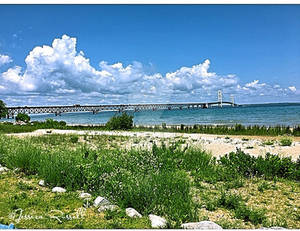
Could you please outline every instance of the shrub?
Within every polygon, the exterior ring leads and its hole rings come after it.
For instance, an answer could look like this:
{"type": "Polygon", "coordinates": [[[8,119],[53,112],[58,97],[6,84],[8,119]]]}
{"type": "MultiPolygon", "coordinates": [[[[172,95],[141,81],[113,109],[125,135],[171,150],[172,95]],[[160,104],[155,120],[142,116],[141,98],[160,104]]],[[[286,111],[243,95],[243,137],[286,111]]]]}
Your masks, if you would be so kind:
{"type": "Polygon", "coordinates": [[[280,139],[280,145],[283,146],[291,146],[292,142],[292,139],[288,137],[284,137],[280,139]]]}
{"type": "Polygon", "coordinates": [[[111,130],[119,130],[117,129],[123,130],[127,130],[132,128],[133,126],[133,116],[131,115],[129,115],[125,112],[121,114],[123,115],[116,115],[111,118],[110,119],[106,124],[106,127],[111,130]]]}
{"type": "Polygon", "coordinates": [[[6,105],[1,99],[0,101],[0,120],[3,116],[4,118],[7,114],[7,110],[6,105]]]}
{"type": "Polygon", "coordinates": [[[30,121],[30,116],[26,114],[22,113],[18,113],[18,114],[15,119],[17,120],[15,121],[21,121],[27,123],[30,121]]]}
{"type": "Polygon", "coordinates": [[[250,177],[259,176],[264,176],[265,178],[272,179],[278,177],[290,179],[300,180],[300,163],[292,161],[291,157],[284,157],[282,158],[277,155],[273,155],[268,152],[265,157],[260,156],[256,157],[246,154],[240,150],[236,151],[238,152],[233,152],[228,155],[223,156],[219,159],[219,163],[224,169],[226,178],[231,176],[235,178],[238,176],[250,177]]]}
{"type": "Polygon", "coordinates": [[[77,143],[79,139],[79,137],[75,135],[71,135],[73,136],[70,136],[70,141],[73,143],[77,143]]]}

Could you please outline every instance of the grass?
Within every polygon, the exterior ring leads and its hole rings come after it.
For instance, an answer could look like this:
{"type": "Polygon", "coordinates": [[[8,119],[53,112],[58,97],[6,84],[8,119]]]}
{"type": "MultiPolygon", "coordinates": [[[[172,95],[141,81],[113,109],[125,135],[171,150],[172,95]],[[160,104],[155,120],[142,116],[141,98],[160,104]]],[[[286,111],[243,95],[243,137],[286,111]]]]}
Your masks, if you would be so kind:
{"type": "MultiPolygon", "coordinates": [[[[78,190],[92,193],[94,199],[98,195],[104,196],[119,206],[120,210],[102,215],[98,213],[92,208],[88,208],[89,217],[82,220],[64,221],[60,224],[54,220],[39,221],[35,224],[32,220],[24,220],[17,228],[109,228],[149,228],[148,214],[153,213],[167,218],[169,228],[179,228],[183,222],[192,222],[209,219],[221,224],[225,227],[241,228],[268,227],[285,219],[287,228],[300,228],[300,222],[293,208],[299,208],[297,197],[300,190],[299,183],[300,161],[294,162],[290,159],[268,154],[264,157],[253,157],[240,151],[224,156],[217,160],[208,153],[197,148],[189,147],[184,147],[184,142],[175,142],[169,145],[152,143],[152,149],[120,149],[120,145],[128,143],[128,137],[108,136],[95,136],[53,135],[49,135],[19,139],[2,135],[0,139],[0,164],[12,169],[19,168],[16,172],[10,171],[4,175],[0,175],[0,193],[1,201],[0,212],[1,222],[7,224],[11,222],[7,213],[22,207],[27,212],[39,211],[36,214],[44,214],[55,208],[63,210],[66,214],[75,214],[77,209],[82,207],[82,201],[78,199],[78,190]],[[123,212],[126,207],[133,207],[143,215],[142,219],[133,220],[126,217],[123,212]],[[56,196],[50,191],[53,186],[65,187],[68,191],[65,195],[56,196]],[[48,187],[43,189],[37,183],[40,179],[44,179],[48,187]],[[266,205],[277,207],[277,213],[273,214],[273,210],[265,210],[266,205]],[[3,192],[13,185],[8,193],[3,192]],[[287,212],[294,214],[287,217],[287,212]]],[[[136,137],[131,138],[137,141],[136,137]]]]}
{"type": "Polygon", "coordinates": [[[126,213],[123,209],[119,209],[112,214],[108,212],[99,213],[94,207],[86,207],[86,202],[78,198],[79,192],[68,192],[64,194],[58,194],[52,193],[50,189],[38,185],[39,178],[35,176],[27,176],[22,173],[15,173],[11,171],[0,175],[0,223],[4,224],[8,224],[13,222],[18,229],[27,228],[38,229],[59,229],[63,228],[68,229],[111,229],[120,228],[133,229],[150,228],[150,222],[146,217],[137,219],[133,219],[123,215],[126,213]]]}
{"type": "MultiPolygon", "coordinates": [[[[194,133],[210,134],[231,135],[238,135],[261,136],[300,136],[300,125],[292,127],[288,126],[281,126],[281,125],[270,127],[256,125],[246,126],[239,124],[233,126],[229,125],[202,125],[198,124],[194,125],[186,125],[182,124],[179,126],[166,126],[164,123],[160,126],[157,125],[153,127],[141,126],[134,126],[126,120],[129,125],[125,125],[126,129],[130,129],[132,131],[141,131],[164,132],[194,133]]],[[[45,120],[47,121],[35,121],[25,125],[14,125],[10,122],[6,122],[0,123],[0,133],[4,134],[9,133],[31,132],[40,129],[62,129],[85,130],[106,130],[117,129],[121,130],[125,128],[120,125],[112,126],[110,121],[107,126],[103,125],[75,126],[69,126],[63,121],[57,121],[50,119],[45,120]]],[[[244,138],[245,141],[249,139],[244,138]]]]}

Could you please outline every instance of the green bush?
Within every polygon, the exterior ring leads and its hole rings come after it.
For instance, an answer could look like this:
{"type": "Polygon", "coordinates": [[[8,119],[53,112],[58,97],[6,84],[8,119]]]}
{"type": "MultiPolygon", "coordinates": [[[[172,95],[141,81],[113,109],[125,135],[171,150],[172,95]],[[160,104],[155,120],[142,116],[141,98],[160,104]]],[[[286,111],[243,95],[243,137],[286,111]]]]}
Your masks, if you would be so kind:
{"type": "Polygon", "coordinates": [[[227,177],[231,176],[235,177],[236,176],[252,177],[257,176],[263,176],[269,179],[274,179],[277,177],[291,179],[300,180],[300,163],[292,161],[291,157],[282,157],[282,158],[277,155],[267,153],[265,157],[260,156],[256,157],[246,154],[240,150],[236,151],[238,152],[233,152],[228,155],[222,156],[219,160],[219,164],[223,167],[227,177]]]}
{"type": "Polygon", "coordinates": [[[18,113],[18,114],[15,119],[17,120],[15,121],[21,121],[27,123],[30,121],[30,116],[26,114],[22,113],[18,113]]]}
{"type": "Polygon", "coordinates": [[[291,146],[292,142],[292,139],[288,137],[284,137],[280,139],[280,145],[283,146],[291,146]]]}
{"type": "Polygon", "coordinates": [[[71,143],[77,143],[79,139],[80,138],[76,135],[72,135],[70,138],[71,143]]]}
{"type": "Polygon", "coordinates": [[[123,115],[116,115],[110,118],[110,120],[106,123],[106,127],[111,130],[127,130],[132,128],[133,126],[133,116],[131,115],[129,115],[125,112],[121,114],[123,115]]]}

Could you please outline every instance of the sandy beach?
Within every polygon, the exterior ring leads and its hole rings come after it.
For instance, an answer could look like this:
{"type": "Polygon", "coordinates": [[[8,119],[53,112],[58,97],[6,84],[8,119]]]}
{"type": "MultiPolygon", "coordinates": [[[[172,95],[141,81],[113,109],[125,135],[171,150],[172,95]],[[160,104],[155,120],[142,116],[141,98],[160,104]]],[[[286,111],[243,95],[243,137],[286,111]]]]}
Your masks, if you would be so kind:
{"type": "MultiPolygon", "coordinates": [[[[102,135],[123,136],[140,139],[138,142],[129,141],[124,148],[129,148],[133,147],[140,148],[150,148],[154,141],[157,142],[164,141],[167,143],[170,141],[181,140],[185,140],[185,145],[199,147],[212,153],[212,155],[218,157],[234,151],[239,148],[245,152],[255,156],[264,155],[269,152],[270,153],[279,155],[283,157],[291,156],[293,160],[296,160],[300,154],[300,137],[290,137],[294,140],[291,146],[280,146],[278,141],[281,137],[239,136],[218,135],[204,134],[171,133],[165,132],[142,132],[120,131],[89,131],[67,130],[61,130],[51,129],[51,134],[66,134],[89,135],[102,135]],[[263,143],[268,140],[274,140],[274,145],[267,145],[263,143]]],[[[25,133],[9,134],[17,137],[36,136],[45,135],[49,134],[49,129],[40,129],[30,133],[25,133]]]]}

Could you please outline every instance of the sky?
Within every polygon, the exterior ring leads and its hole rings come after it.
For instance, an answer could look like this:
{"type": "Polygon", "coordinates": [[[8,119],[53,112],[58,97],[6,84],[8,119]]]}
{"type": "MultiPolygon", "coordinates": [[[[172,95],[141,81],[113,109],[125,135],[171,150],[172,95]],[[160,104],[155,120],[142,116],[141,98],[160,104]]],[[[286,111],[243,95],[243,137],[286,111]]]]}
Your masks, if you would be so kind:
{"type": "Polygon", "coordinates": [[[109,104],[138,103],[195,102],[217,101],[217,90],[222,90],[224,100],[229,101],[232,94],[236,103],[300,102],[300,5],[0,5],[0,97],[8,106],[35,105],[109,104]]]}

